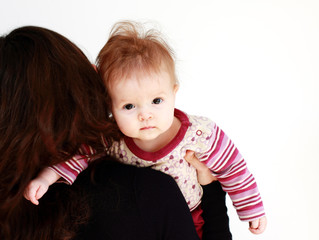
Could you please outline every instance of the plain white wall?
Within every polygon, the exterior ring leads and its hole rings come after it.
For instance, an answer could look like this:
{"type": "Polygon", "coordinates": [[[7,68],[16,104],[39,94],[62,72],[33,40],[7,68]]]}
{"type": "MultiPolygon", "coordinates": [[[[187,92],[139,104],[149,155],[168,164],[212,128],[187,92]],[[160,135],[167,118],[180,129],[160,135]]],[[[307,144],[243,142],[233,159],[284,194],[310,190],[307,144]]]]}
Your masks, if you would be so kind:
{"type": "Polygon", "coordinates": [[[175,50],[177,58],[177,70],[181,85],[176,106],[190,113],[208,116],[220,125],[233,140],[244,155],[250,169],[256,177],[264,202],[268,218],[268,228],[264,234],[256,236],[247,231],[248,225],[239,221],[228,199],[232,233],[235,240],[264,239],[270,240],[279,239],[297,240],[302,239],[318,239],[319,210],[318,199],[319,101],[319,5],[318,0],[257,0],[229,1],[201,0],[194,1],[178,0],[135,0],[100,1],[58,0],[54,1],[42,0],[18,0],[0,1],[0,33],[4,34],[16,27],[27,25],[36,25],[46,27],[61,33],[76,43],[87,55],[93,61],[106,40],[112,24],[120,20],[151,21],[164,33],[169,43],[175,50]]]}

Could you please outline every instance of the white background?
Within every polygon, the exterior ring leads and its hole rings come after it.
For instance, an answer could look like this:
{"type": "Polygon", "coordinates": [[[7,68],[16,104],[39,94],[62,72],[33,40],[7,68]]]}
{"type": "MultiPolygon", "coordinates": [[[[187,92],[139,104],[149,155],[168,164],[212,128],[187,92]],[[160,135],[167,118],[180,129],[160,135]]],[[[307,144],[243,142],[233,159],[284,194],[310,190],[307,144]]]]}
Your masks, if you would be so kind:
{"type": "Polygon", "coordinates": [[[46,27],[61,33],[73,41],[88,55],[89,59],[93,62],[99,50],[104,44],[112,25],[119,20],[151,21],[161,30],[176,53],[178,75],[181,85],[178,95],[177,107],[192,114],[204,115],[214,120],[233,140],[244,156],[259,185],[268,217],[268,227],[265,233],[257,236],[250,233],[246,223],[240,222],[228,199],[232,233],[235,240],[265,239],[274,240],[319,239],[318,177],[319,119],[319,2],[315,0],[256,0],[244,1],[226,0],[222,1],[210,0],[189,1],[185,0],[142,0],[138,1],[130,0],[96,1],[62,0],[49,1],[37,0],[0,0],[0,33],[4,34],[16,27],[27,25],[36,25],[46,27]]]}

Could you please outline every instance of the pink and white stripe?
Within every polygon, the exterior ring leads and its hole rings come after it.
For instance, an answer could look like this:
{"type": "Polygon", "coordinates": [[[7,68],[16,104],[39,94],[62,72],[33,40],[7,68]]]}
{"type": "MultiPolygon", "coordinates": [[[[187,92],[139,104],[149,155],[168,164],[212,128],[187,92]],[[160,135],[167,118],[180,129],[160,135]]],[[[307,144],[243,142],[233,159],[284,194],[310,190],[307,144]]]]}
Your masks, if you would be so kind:
{"type": "Polygon", "coordinates": [[[204,162],[212,170],[212,174],[218,178],[223,188],[229,195],[237,212],[240,219],[244,221],[251,221],[265,215],[261,198],[254,177],[249,171],[243,158],[233,143],[221,129],[217,125],[215,135],[212,135],[212,142],[211,148],[200,157],[200,160],[204,162]]]}
{"type": "Polygon", "coordinates": [[[53,166],[49,167],[51,169],[56,172],[56,173],[62,177],[61,181],[69,184],[73,184],[73,183],[77,177],[82,171],[88,167],[88,163],[93,159],[88,156],[91,156],[97,152],[90,146],[83,144],[82,144],[79,149],[78,151],[80,154],[74,156],[69,160],[53,166]]]}

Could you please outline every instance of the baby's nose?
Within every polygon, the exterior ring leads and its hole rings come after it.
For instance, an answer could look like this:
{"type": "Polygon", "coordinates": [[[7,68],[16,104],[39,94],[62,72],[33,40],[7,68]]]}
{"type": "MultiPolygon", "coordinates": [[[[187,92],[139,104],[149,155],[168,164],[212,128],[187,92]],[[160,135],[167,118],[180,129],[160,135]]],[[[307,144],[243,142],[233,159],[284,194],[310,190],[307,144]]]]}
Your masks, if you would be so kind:
{"type": "Polygon", "coordinates": [[[153,118],[153,115],[151,113],[147,112],[141,112],[138,117],[140,121],[142,121],[149,120],[153,118]]]}

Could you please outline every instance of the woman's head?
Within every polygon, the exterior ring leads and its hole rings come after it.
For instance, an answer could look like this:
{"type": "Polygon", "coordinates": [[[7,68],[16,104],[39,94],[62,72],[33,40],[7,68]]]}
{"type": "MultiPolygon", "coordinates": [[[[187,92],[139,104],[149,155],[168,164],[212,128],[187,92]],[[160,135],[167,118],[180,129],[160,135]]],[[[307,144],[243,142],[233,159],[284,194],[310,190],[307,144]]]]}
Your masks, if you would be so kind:
{"type": "Polygon", "coordinates": [[[107,96],[103,83],[84,54],[70,41],[61,35],[48,29],[37,27],[29,26],[15,29],[7,35],[0,38],[0,160],[0,209],[1,229],[2,221],[14,211],[14,206],[18,201],[22,201],[23,191],[25,187],[41,168],[63,161],[75,152],[81,143],[87,143],[102,149],[98,144],[101,132],[109,139],[113,130],[108,119],[108,107],[105,100],[107,96]]]}

